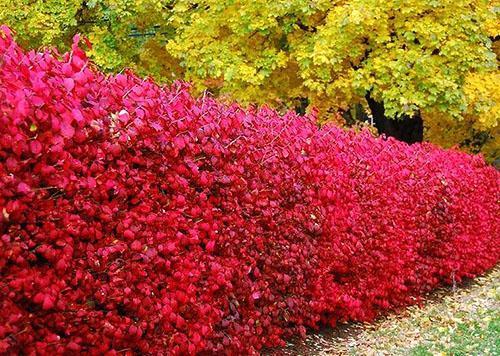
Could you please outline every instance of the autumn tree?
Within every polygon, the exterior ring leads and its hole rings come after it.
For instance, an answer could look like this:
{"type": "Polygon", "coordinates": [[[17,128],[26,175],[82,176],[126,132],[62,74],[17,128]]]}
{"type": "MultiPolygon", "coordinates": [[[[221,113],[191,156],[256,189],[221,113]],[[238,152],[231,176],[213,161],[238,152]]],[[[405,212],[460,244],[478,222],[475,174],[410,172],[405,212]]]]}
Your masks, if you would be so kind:
{"type": "Polygon", "coordinates": [[[167,2],[159,0],[151,1],[104,0],[1,0],[0,5],[0,23],[6,24],[16,31],[16,40],[25,47],[38,48],[46,46],[55,46],[62,50],[68,50],[74,34],[78,32],[84,34],[93,45],[88,54],[101,69],[109,71],[120,71],[127,67],[133,69],[141,75],[152,75],[161,81],[171,81],[182,76],[183,71],[178,65],[178,60],[169,55],[165,48],[166,41],[171,38],[175,30],[168,25],[167,21],[171,14],[171,7],[167,2]]]}
{"type": "MultiPolygon", "coordinates": [[[[430,0],[392,1],[356,0],[344,1],[303,1],[271,2],[265,1],[223,2],[215,1],[198,1],[195,7],[184,1],[177,1],[172,19],[177,35],[167,45],[168,51],[181,60],[190,78],[197,82],[209,77],[221,78],[222,91],[228,91],[246,100],[255,101],[274,99],[288,100],[297,96],[307,98],[311,104],[323,108],[346,109],[356,103],[367,104],[379,130],[410,142],[422,140],[422,117],[431,113],[442,114],[457,121],[461,121],[469,106],[466,90],[466,80],[469,73],[484,73],[497,70],[497,61],[486,26],[496,16],[488,1],[434,1],[430,0]]],[[[489,119],[498,122],[498,116],[489,119]]]]}

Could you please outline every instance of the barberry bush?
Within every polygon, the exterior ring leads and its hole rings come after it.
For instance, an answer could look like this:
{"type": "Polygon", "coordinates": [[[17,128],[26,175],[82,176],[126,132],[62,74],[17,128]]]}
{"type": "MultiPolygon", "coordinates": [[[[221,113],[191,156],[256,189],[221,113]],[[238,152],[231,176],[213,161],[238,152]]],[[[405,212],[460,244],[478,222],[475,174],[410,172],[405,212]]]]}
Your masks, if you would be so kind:
{"type": "Polygon", "coordinates": [[[0,304],[0,354],[54,354],[84,352],[90,354],[134,354],[257,353],[262,348],[283,345],[283,340],[311,328],[349,320],[369,321],[381,313],[404,307],[443,283],[454,283],[484,272],[499,261],[500,174],[477,156],[439,149],[430,144],[407,145],[391,139],[374,138],[368,133],[355,134],[330,125],[318,128],[314,116],[280,115],[268,108],[248,109],[221,104],[209,97],[193,98],[184,82],[166,88],[128,73],[107,76],[94,69],[75,39],[71,53],[23,51],[14,41],[8,28],[3,27],[0,36],[0,304]]]}

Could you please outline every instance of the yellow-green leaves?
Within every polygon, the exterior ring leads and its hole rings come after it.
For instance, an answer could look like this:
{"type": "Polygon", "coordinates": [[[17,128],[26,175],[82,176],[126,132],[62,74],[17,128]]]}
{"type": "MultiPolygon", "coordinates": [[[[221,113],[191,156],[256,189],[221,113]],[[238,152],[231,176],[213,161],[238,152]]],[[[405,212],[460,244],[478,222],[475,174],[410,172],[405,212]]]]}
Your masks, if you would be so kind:
{"type": "MultiPolygon", "coordinates": [[[[384,1],[352,0],[330,10],[324,25],[320,26],[316,35],[311,38],[308,45],[301,46],[298,58],[306,84],[312,90],[325,89],[331,86],[338,88],[337,79],[345,77],[346,70],[353,68],[356,73],[346,89],[361,94],[369,91],[376,100],[384,102],[387,115],[394,117],[404,114],[410,114],[417,110],[436,109],[456,116],[462,114],[467,105],[463,91],[463,85],[466,75],[472,71],[496,67],[496,59],[489,48],[490,41],[481,25],[492,15],[485,1],[442,1],[438,3],[420,0],[406,1],[384,1]]],[[[333,104],[338,101],[333,97],[333,104]]]]}
{"type": "Polygon", "coordinates": [[[0,23],[5,23],[13,27],[16,31],[20,42],[26,45],[36,45],[37,47],[47,45],[61,45],[73,31],[77,31],[76,27],[77,23],[76,19],[78,10],[80,9],[81,1],[75,0],[37,0],[33,1],[27,0],[2,0],[0,3],[0,23]]]}
{"type": "Polygon", "coordinates": [[[0,22],[8,25],[15,31],[19,42],[28,47],[55,46],[62,50],[68,49],[74,34],[78,32],[89,38],[93,44],[93,48],[88,54],[102,69],[118,71],[130,66],[142,75],[151,74],[160,79],[172,79],[171,70],[165,69],[165,65],[176,64],[177,60],[173,63],[164,46],[168,38],[174,34],[174,30],[168,25],[168,3],[160,0],[145,1],[115,0],[94,0],[90,1],[72,0],[6,0],[0,2],[0,22]],[[151,48],[155,48],[156,55],[153,57],[156,64],[152,65],[151,59],[143,56],[144,52],[152,54],[151,48]]]}
{"type": "Polygon", "coordinates": [[[201,89],[206,87],[207,79],[222,79],[219,93],[229,93],[241,101],[262,103],[267,101],[292,99],[287,92],[288,88],[292,93],[295,89],[277,86],[278,82],[293,82],[299,73],[286,70],[296,66],[292,62],[290,37],[296,32],[298,17],[302,15],[303,27],[308,17],[316,14],[314,2],[296,1],[233,1],[207,0],[194,3],[180,0],[175,2],[171,19],[172,23],[176,28],[176,36],[169,40],[166,47],[169,53],[178,58],[182,67],[186,69],[186,76],[201,89]]]}
{"type": "Polygon", "coordinates": [[[484,129],[489,129],[500,125],[500,91],[499,87],[500,79],[500,71],[490,71],[488,72],[471,73],[467,78],[464,87],[464,92],[468,101],[467,114],[478,117],[477,122],[478,126],[484,129]]]}
{"type": "Polygon", "coordinates": [[[311,104],[323,108],[346,108],[363,101],[368,91],[374,99],[383,102],[388,116],[410,115],[418,110],[422,112],[438,112],[459,120],[470,108],[464,85],[470,73],[496,71],[497,60],[488,37],[495,31],[496,10],[491,1],[465,1],[394,0],[386,1],[361,0],[339,1],[235,1],[205,0],[194,6],[191,2],[177,1],[173,10],[177,35],[167,42],[167,50],[179,60],[190,80],[194,81],[200,90],[207,87],[207,79],[219,78],[217,92],[229,94],[243,102],[293,101],[297,94],[310,99],[311,104]],[[280,82],[292,82],[299,86],[284,88],[276,85],[277,76],[280,82]]]}

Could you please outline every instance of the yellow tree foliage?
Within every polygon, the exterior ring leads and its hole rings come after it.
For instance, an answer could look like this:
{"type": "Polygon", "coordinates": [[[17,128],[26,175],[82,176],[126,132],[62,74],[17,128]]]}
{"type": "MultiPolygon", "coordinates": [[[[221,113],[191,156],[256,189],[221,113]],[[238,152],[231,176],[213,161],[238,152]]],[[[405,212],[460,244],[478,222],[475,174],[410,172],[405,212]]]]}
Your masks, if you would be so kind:
{"type": "MultiPolygon", "coordinates": [[[[243,103],[270,103],[276,106],[293,107],[308,104],[319,108],[325,117],[339,109],[346,110],[356,104],[366,105],[366,94],[384,105],[386,116],[394,118],[421,113],[425,120],[427,136],[431,141],[447,146],[458,144],[465,147],[482,135],[491,136],[499,125],[498,102],[498,75],[499,1],[495,0],[297,0],[278,1],[258,0],[89,0],[3,0],[0,4],[0,22],[6,23],[17,31],[19,39],[34,47],[51,44],[62,46],[78,31],[88,36],[94,45],[90,55],[103,69],[116,70],[129,66],[142,74],[149,74],[166,81],[181,77],[192,81],[199,92],[207,88],[217,95],[231,97],[243,103]]],[[[481,147],[493,141],[487,138],[481,147]]]]}
{"type": "Polygon", "coordinates": [[[500,92],[499,88],[500,74],[497,70],[483,73],[472,73],[467,76],[464,86],[464,92],[468,106],[465,112],[460,117],[455,118],[445,113],[430,112],[426,118],[427,130],[427,138],[431,141],[445,147],[458,146],[472,153],[482,152],[487,158],[492,159],[500,157],[500,92]]]}
{"type": "Polygon", "coordinates": [[[68,49],[74,34],[78,32],[89,38],[93,46],[89,53],[90,57],[104,70],[120,71],[127,66],[142,75],[152,75],[161,80],[169,81],[183,75],[183,70],[178,65],[178,60],[169,55],[164,46],[175,30],[167,25],[167,20],[170,15],[169,5],[160,0],[87,0],[1,0],[0,5],[0,23],[6,24],[16,31],[17,41],[27,47],[36,48],[47,46],[56,46],[62,50],[68,49]]]}

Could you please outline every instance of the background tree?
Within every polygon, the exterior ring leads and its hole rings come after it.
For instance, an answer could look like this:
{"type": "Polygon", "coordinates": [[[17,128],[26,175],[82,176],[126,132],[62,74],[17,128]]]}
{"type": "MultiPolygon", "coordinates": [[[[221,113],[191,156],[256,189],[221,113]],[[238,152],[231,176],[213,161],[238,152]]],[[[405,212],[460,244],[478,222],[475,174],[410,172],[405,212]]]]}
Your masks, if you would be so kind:
{"type": "Polygon", "coordinates": [[[182,69],[178,65],[178,60],[170,57],[165,48],[166,40],[172,37],[174,30],[166,23],[171,14],[171,6],[166,1],[94,0],[85,1],[79,0],[1,0],[0,5],[0,23],[5,23],[16,31],[16,39],[23,46],[34,48],[46,46],[55,46],[62,50],[68,49],[74,34],[79,32],[87,36],[93,45],[88,55],[104,70],[119,71],[126,67],[133,69],[141,75],[152,75],[161,81],[171,81],[182,76],[182,69]]]}
{"type": "Polygon", "coordinates": [[[500,72],[495,71],[480,73],[472,73],[467,76],[464,86],[464,92],[468,105],[466,110],[458,119],[444,112],[430,112],[424,117],[427,127],[426,138],[444,147],[448,147],[456,145],[471,153],[482,153],[491,160],[500,158],[500,92],[498,88],[500,81],[500,72]]]}
{"type": "Polygon", "coordinates": [[[243,99],[257,101],[281,98],[285,100],[293,96],[281,92],[282,83],[295,83],[284,87],[301,96],[305,96],[312,105],[327,109],[331,107],[344,110],[356,103],[368,104],[378,130],[411,142],[420,140],[422,134],[421,117],[443,113],[459,122],[467,109],[468,101],[463,89],[468,73],[496,71],[497,63],[487,28],[496,14],[488,1],[431,1],[427,0],[393,1],[357,0],[343,1],[302,1],[270,2],[266,1],[224,2],[215,1],[199,1],[197,8],[189,7],[182,0],[176,3],[172,19],[178,35],[167,44],[168,50],[182,61],[189,77],[195,81],[208,77],[222,77],[222,91],[228,91],[243,99]]]}
{"type": "Polygon", "coordinates": [[[228,96],[243,103],[269,104],[303,111],[307,107],[319,107],[323,120],[340,117],[335,112],[352,112],[352,108],[363,108],[370,112],[379,131],[411,142],[421,140],[423,118],[426,138],[446,146],[458,144],[472,151],[486,151],[494,155],[495,134],[500,122],[497,107],[498,88],[493,84],[498,75],[497,59],[499,30],[498,1],[432,0],[332,0],[248,1],[223,0],[131,1],[126,0],[78,1],[22,1],[7,0],[0,4],[0,22],[6,22],[18,31],[19,37],[34,46],[66,43],[76,30],[86,34],[95,45],[90,55],[103,68],[113,70],[131,67],[141,74],[149,73],[165,82],[179,77],[192,81],[197,92],[207,89],[220,96],[228,96]]]}

